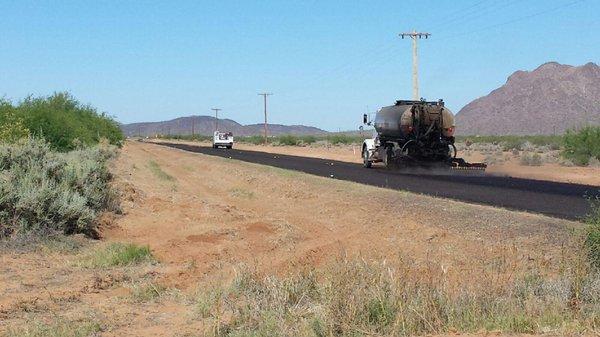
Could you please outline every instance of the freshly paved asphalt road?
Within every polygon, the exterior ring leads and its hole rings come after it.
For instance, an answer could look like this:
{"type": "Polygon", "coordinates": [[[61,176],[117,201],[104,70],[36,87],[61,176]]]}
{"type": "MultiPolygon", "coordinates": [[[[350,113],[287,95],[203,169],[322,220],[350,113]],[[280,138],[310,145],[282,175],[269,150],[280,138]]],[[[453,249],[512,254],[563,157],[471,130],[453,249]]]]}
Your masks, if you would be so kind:
{"type": "Polygon", "coordinates": [[[192,152],[222,157],[298,171],[320,176],[356,182],[381,187],[407,191],[473,203],[491,205],[509,209],[525,211],[578,221],[589,212],[590,206],[586,197],[600,196],[600,187],[574,184],[484,175],[473,176],[460,174],[446,175],[439,175],[408,173],[380,168],[365,169],[360,164],[305,157],[276,154],[255,151],[216,149],[208,147],[163,142],[158,144],[192,152]]]}

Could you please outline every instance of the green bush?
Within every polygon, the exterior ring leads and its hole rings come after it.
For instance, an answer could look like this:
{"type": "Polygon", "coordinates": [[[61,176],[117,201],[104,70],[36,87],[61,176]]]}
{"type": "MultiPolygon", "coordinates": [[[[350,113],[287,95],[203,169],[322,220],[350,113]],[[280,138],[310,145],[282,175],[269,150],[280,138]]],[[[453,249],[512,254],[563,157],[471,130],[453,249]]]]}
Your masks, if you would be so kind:
{"type": "Polygon", "coordinates": [[[252,135],[254,136],[244,136],[235,138],[236,140],[237,141],[241,143],[249,143],[255,145],[265,144],[264,143],[264,136],[256,135],[252,135]]]}
{"type": "Polygon", "coordinates": [[[80,263],[81,266],[89,268],[104,268],[118,266],[124,266],[137,264],[145,262],[150,262],[154,260],[151,252],[149,246],[140,246],[130,243],[111,243],[83,257],[80,263]]]}
{"type": "Polygon", "coordinates": [[[29,136],[29,130],[25,126],[23,121],[20,117],[16,115],[14,110],[10,103],[6,101],[0,100],[0,142],[7,142],[12,143],[18,140],[29,136]]]}
{"type": "Polygon", "coordinates": [[[300,137],[301,143],[306,144],[312,144],[316,142],[317,141],[317,137],[312,135],[305,135],[300,137]]]}
{"type": "Polygon", "coordinates": [[[301,139],[293,135],[283,135],[278,137],[277,138],[277,143],[281,145],[294,146],[300,145],[301,143],[301,139]]]}
{"type": "Polygon", "coordinates": [[[363,137],[359,136],[354,136],[343,134],[334,134],[326,137],[326,140],[330,142],[330,143],[334,145],[343,144],[347,145],[348,144],[359,144],[363,142],[363,137]]]}
{"type": "Polygon", "coordinates": [[[117,198],[110,186],[111,175],[107,167],[107,161],[117,154],[113,146],[103,145],[73,151],[66,153],[59,153],[51,150],[50,145],[41,140],[30,138],[11,144],[0,144],[0,238],[18,233],[37,231],[58,231],[66,234],[83,233],[93,236],[96,230],[96,218],[99,213],[106,210],[117,210],[117,198]]]}
{"type": "Polygon", "coordinates": [[[565,134],[563,139],[564,145],[563,156],[578,165],[587,165],[592,157],[600,160],[600,126],[589,126],[577,131],[569,131],[565,134]]]}
{"type": "Polygon", "coordinates": [[[15,105],[4,100],[0,106],[0,115],[6,116],[11,113],[22,122],[23,126],[36,138],[42,138],[51,144],[52,148],[61,151],[76,149],[80,145],[91,145],[96,144],[102,139],[107,139],[112,145],[120,145],[124,138],[118,123],[104,113],[98,113],[95,108],[80,103],[67,93],[56,93],[52,96],[35,98],[29,97],[15,105]]]}

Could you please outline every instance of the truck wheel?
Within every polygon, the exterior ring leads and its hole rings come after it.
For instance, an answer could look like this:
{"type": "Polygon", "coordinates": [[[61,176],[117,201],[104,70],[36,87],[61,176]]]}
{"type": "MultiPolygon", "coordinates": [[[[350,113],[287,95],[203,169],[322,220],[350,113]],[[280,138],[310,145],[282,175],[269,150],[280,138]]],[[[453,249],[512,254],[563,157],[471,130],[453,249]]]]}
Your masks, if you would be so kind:
{"type": "Polygon", "coordinates": [[[226,148],[228,149],[232,149],[232,145],[227,145],[226,148]]]}
{"type": "Polygon", "coordinates": [[[392,152],[390,148],[386,148],[383,158],[383,162],[385,166],[387,169],[391,169],[392,167],[393,162],[392,159],[392,152]]]}
{"type": "Polygon", "coordinates": [[[371,168],[372,164],[372,163],[369,159],[369,152],[367,148],[368,147],[364,147],[363,152],[363,166],[366,168],[371,168]]]}

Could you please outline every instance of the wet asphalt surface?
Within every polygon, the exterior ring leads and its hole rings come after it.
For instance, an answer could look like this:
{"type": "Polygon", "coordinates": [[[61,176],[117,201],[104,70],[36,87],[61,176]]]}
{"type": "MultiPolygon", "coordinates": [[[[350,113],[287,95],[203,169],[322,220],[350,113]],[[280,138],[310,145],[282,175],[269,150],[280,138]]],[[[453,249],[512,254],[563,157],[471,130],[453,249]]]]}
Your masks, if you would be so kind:
{"type": "Polygon", "coordinates": [[[378,167],[367,169],[360,164],[313,158],[234,149],[231,150],[184,144],[163,143],[157,144],[197,153],[228,158],[302,172],[319,176],[355,182],[385,188],[408,191],[438,197],[442,197],[472,203],[496,206],[514,210],[524,211],[573,220],[580,220],[590,211],[590,205],[587,198],[600,196],[600,187],[594,186],[515,178],[485,175],[466,175],[460,172],[452,174],[437,174],[433,172],[414,172],[410,173],[378,167]]]}

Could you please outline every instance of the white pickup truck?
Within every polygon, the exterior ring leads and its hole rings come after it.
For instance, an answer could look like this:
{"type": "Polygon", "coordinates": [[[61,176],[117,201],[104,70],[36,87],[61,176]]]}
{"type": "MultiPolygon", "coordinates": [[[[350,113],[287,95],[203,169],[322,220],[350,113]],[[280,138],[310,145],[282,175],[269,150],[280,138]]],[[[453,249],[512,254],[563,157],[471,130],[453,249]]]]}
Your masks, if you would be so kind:
{"type": "Polygon", "coordinates": [[[213,148],[225,147],[230,150],[233,146],[234,140],[233,133],[231,132],[223,132],[215,131],[213,137],[213,148]]]}

